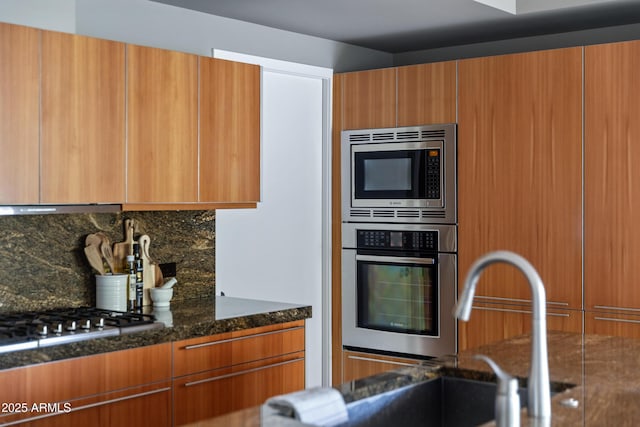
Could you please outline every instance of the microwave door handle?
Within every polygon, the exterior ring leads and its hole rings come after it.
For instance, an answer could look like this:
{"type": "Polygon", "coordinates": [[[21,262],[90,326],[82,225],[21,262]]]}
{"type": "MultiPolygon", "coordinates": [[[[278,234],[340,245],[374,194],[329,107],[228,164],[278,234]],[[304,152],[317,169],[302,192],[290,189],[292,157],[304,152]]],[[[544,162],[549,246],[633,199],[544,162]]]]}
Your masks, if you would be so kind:
{"type": "Polygon", "coordinates": [[[384,262],[388,262],[398,264],[412,264],[435,265],[437,261],[433,258],[400,257],[384,256],[378,256],[356,255],[356,261],[384,262]]]}

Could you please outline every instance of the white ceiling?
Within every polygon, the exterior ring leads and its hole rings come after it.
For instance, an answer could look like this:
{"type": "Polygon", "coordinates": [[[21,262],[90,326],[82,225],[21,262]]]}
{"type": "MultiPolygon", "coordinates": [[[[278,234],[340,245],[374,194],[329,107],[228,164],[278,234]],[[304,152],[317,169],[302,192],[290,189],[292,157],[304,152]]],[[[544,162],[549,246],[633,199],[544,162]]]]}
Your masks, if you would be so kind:
{"type": "MultiPolygon", "coordinates": [[[[640,0],[580,0],[579,3],[590,2],[586,5],[557,8],[560,0],[518,0],[519,11],[521,2],[537,3],[553,4],[553,9],[548,11],[512,14],[472,0],[152,0],[162,3],[281,29],[357,45],[387,52],[394,53],[521,37],[549,34],[636,23],[640,23],[640,0]]],[[[577,0],[562,0],[575,5],[577,0]]]]}

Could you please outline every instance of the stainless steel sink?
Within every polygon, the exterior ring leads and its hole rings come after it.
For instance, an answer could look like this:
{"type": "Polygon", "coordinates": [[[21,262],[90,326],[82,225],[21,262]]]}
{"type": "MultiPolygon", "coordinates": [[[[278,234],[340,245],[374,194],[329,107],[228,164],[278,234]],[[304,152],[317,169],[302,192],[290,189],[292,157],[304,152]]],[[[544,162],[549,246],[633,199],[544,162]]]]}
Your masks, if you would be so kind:
{"type": "MultiPolygon", "coordinates": [[[[340,427],[379,427],[398,426],[407,427],[444,426],[448,427],[463,426],[475,426],[494,420],[494,405],[497,387],[495,383],[479,381],[447,376],[441,376],[423,383],[407,386],[352,402],[347,405],[349,422],[340,427]]],[[[521,407],[526,406],[527,400],[526,388],[519,388],[521,407]]]]}

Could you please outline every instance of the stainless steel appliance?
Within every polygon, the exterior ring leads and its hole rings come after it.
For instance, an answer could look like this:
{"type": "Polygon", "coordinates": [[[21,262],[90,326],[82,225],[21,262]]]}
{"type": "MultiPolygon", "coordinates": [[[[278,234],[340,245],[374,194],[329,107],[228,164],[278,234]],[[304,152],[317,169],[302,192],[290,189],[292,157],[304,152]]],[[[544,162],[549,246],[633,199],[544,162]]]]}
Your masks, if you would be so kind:
{"type": "Polygon", "coordinates": [[[112,311],[88,307],[58,309],[43,311],[0,314],[0,353],[44,347],[97,338],[109,336],[114,336],[151,329],[164,327],[164,323],[156,322],[153,315],[139,313],[112,311]]]}
{"type": "Polygon", "coordinates": [[[343,347],[422,356],[438,356],[457,353],[457,334],[456,321],[452,313],[456,300],[457,278],[457,227],[453,225],[403,224],[378,223],[343,223],[342,276],[342,331],[343,347]]]}
{"type": "Polygon", "coordinates": [[[352,130],[342,132],[342,217],[344,222],[376,222],[419,223],[427,222],[453,224],[457,223],[456,182],[456,124],[445,124],[395,128],[352,130]]]}

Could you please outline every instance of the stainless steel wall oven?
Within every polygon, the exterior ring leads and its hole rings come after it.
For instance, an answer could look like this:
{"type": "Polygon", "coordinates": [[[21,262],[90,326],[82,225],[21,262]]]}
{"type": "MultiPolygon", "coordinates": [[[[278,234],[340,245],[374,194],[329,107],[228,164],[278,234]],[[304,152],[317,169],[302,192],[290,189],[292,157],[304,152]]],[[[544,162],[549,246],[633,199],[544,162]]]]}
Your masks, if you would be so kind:
{"type": "Polygon", "coordinates": [[[397,128],[353,130],[342,132],[342,333],[344,348],[421,357],[435,357],[457,353],[457,323],[452,313],[457,298],[457,145],[455,124],[397,128]]]}
{"type": "Polygon", "coordinates": [[[346,222],[343,226],[342,275],[342,323],[343,345],[347,347],[422,356],[437,356],[456,353],[456,322],[451,312],[456,300],[456,287],[457,281],[456,226],[450,225],[358,224],[346,222]]]}

